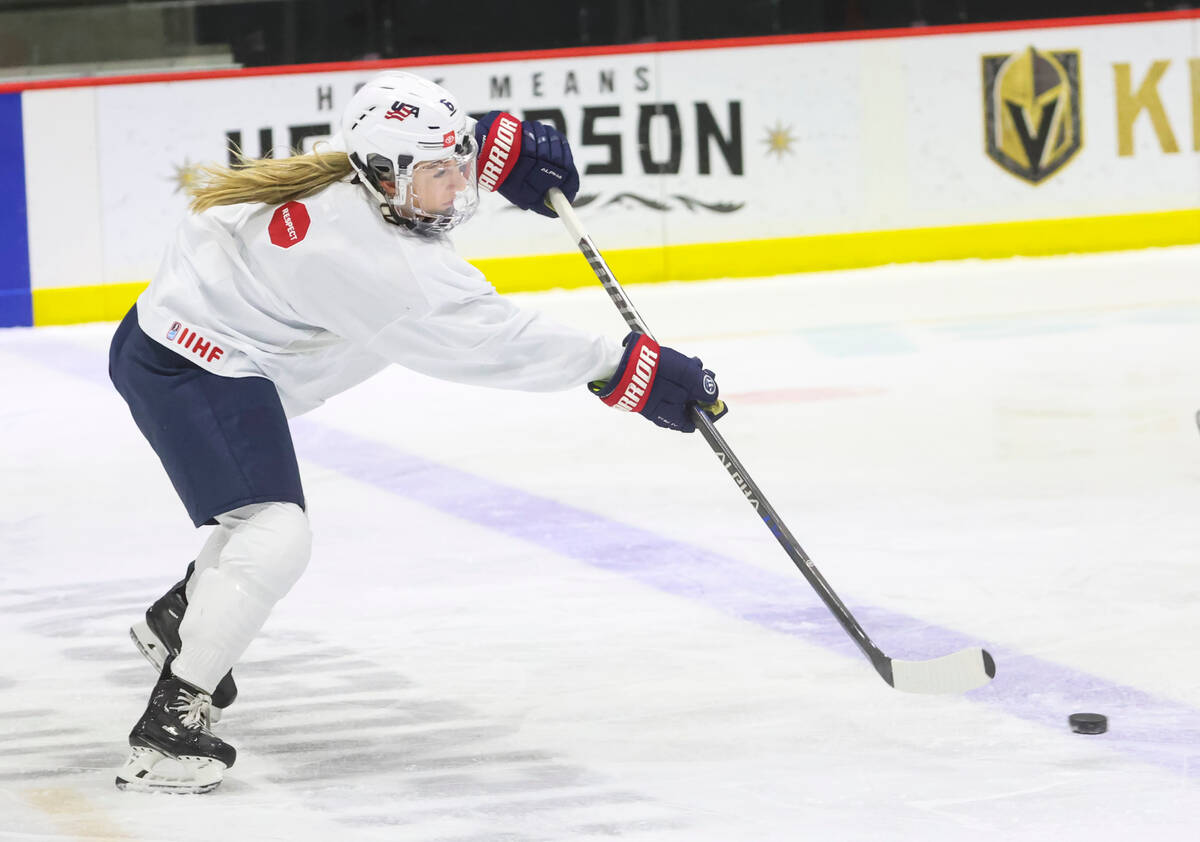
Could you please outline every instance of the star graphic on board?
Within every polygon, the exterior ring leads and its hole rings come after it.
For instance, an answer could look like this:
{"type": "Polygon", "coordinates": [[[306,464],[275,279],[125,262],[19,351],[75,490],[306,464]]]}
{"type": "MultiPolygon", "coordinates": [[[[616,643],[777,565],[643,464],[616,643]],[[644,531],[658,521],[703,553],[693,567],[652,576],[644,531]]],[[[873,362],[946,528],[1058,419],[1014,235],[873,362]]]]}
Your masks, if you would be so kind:
{"type": "Polygon", "coordinates": [[[775,154],[781,161],[785,154],[789,155],[794,154],[791,147],[798,139],[791,135],[791,126],[784,126],[778,120],[774,126],[766,129],[767,136],[762,142],[767,146],[766,155],[775,154]]]}
{"type": "Polygon", "coordinates": [[[173,165],[174,172],[170,179],[175,183],[176,187],[173,193],[187,192],[190,187],[196,182],[198,175],[196,165],[192,164],[186,157],[182,165],[173,165]]]}

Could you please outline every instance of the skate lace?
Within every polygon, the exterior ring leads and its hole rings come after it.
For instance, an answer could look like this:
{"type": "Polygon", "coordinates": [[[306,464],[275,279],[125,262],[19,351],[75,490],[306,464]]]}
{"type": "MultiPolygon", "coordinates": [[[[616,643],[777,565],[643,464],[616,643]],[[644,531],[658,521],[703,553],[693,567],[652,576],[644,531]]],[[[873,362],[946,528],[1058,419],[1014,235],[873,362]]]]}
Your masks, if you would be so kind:
{"type": "Polygon", "coordinates": [[[170,706],[170,710],[182,714],[180,718],[182,724],[189,729],[195,727],[208,728],[210,720],[210,706],[208,698],[201,694],[194,694],[184,690],[180,690],[174,704],[170,706]]]}

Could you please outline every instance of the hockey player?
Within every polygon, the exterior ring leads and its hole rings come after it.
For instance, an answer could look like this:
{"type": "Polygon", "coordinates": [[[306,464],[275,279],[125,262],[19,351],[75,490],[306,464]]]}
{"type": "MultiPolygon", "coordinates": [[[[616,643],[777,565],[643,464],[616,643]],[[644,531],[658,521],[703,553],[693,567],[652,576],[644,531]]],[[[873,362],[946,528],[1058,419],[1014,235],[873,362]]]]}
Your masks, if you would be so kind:
{"type": "Polygon", "coordinates": [[[110,349],[110,376],[164,467],[194,524],[215,526],[186,574],[131,631],[139,648],[160,670],[146,710],[130,732],[131,754],[115,778],[119,788],[188,792],[214,789],[237,756],[233,747],[212,733],[211,722],[237,695],[231,671],[278,601],[294,585],[310,558],[310,535],[302,487],[287,421],[394,363],[428,375],[465,383],[528,391],[561,390],[585,384],[609,405],[643,414],[661,426],[691,432],[690,406],[699,403],[714,419],[724,413],[712,375],[701,363],[634,332],[618,343],[552,322],[497,295],[479,271],[456,255],[445,233],[470,218],[478,202],[478,181],[520,207],[553,217],[544,200],[551,186],[573,199],[579,181],[567,142],[556,129],[496,111],[474,124],[449,91],[410,73],[391,72],[375,77],[351,98],[330,147],[290,158],[249,161],[237,169],[207,167],[191,191],[193,212],[182,223],[151,284],[118,327],[110,349]]]}

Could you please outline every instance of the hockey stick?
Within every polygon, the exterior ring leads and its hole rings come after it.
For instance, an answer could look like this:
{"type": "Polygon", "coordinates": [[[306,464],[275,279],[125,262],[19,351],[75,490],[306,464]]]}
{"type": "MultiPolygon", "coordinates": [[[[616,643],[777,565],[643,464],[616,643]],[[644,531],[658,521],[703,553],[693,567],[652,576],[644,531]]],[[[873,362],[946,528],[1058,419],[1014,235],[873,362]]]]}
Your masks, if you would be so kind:
{"type": "MultiPolygon", "coordinates": [[[[962,693],[984,685],[995,676],[995,665],[992,656],[982,648],[972,647],[934,659],[915,661],[893,659],[884,654],[865,632],[829,585],[728,446],[710,418],[699,408],[693,407],[692,416],[697,428],[747,500],[837,620],[887,683],[898,690],[916,693],[962,693]]],[[[630,328],[653,338],[647,326],[601,255],[564,195],[557,188],[549,190],[548,201],[558,215],[630,328]]]]}

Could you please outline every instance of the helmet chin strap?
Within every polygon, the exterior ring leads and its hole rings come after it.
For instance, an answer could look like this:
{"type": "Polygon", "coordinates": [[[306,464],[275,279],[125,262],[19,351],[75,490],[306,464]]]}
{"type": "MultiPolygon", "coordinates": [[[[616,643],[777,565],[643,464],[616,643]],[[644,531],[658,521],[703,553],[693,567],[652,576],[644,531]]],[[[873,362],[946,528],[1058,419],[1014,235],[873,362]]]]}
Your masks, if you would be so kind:
{"type": "Polygon", "coordinates": [[[412,221],[407,219],[397,212],[390,202],[383,201],[379,205],[380,213],[384,220],[395,225],[400,225],[412,229],[414,227],[412,221]]]}
{"type": "Polygon", "coordinates": [[[377,202],[377,206],[383,219],[388,223],[406,228],[417,233],[424,233],[415,222],[399,213],[388,198],[380,194],[369,181],[363,178],[361,174],[357,174],[351,183],[359,185],[367,189],[372,196],[377,202]]]}
{"type": "Polygon", "coordinates": [[[349,157],[355,172],[355,176],[351,183],[356,184],[366,189],[376,201],[382,218],[388,223],[404,227],[416,231],[416,225],[397,211],[390,198],[381,191],[367,172],[359,156],[352,153],[349,157]]]}
{"type": "Polygon", "coordinates": [[[420,224],[421,220],[415,220],[405,216],[396,210],[390,202],[385,201],[380,203],[379,207],[381,215],[385,221],[405,228],[420,236],[435,238],[441,233],[435,226],[420,224]]]}

